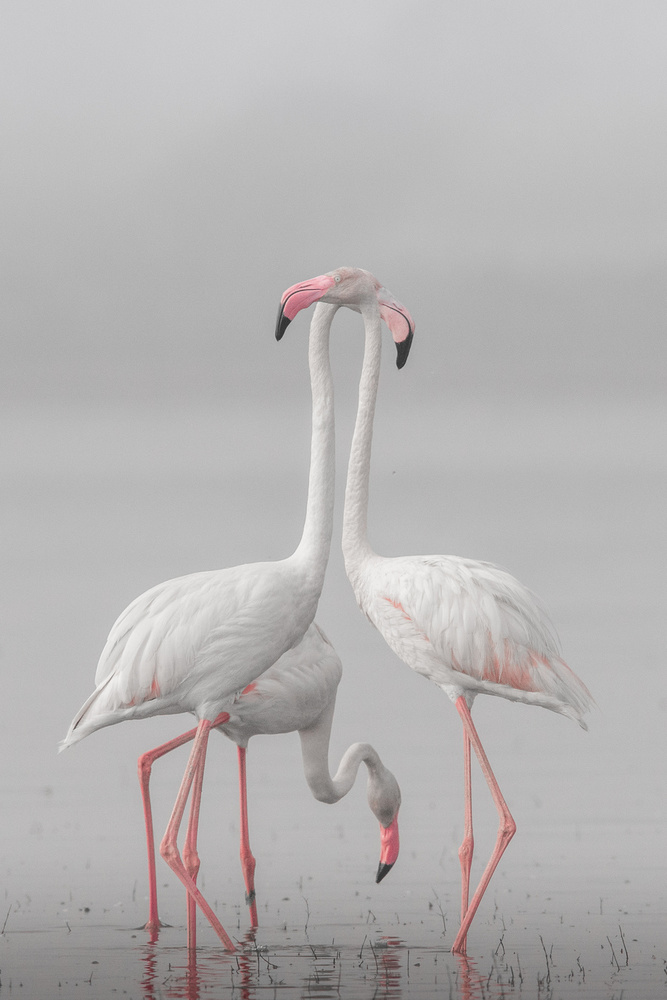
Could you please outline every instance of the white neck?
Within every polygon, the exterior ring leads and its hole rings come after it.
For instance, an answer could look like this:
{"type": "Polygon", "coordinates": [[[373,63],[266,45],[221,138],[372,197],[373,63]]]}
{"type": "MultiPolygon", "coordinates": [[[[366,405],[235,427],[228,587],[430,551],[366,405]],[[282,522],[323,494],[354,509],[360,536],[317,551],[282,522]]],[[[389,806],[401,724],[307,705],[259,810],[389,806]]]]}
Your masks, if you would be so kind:
{"type": "Polygon", "coordinates": [[[312,398],[312,418],[311,453],[307,505],[302,538],[292,558],[304,564],[315,585],[321,590],[329,555],[333,524],[335,462],[335,442],[333,384],[329,355],[329,335],[332,321],[338,307],[318,302],[311,324],[309,340],[309,362],[312,398]]]}
{"type": "Polygon", "coordinates": [[[369,779],[376,782],[384,780],[385,769],[378,754],[370,744],[356,743],[350,746],[343,755],[335,775],[330,775],[328,761],[329,744],[331,727],[335,706],[333,702],[325,711],[318,722],[311,728],[300,732],[304,773],[308,784],[314,797],[319,801],[327,803],[335,803],[345,796],[354,785],[360,764],[365,763],[369,773],[369,779]]]}
{"type": "Polygon", "coordinates": [[[356,572],[364,561],[373,554],[367,536],[367,522],[370,464],[374,416],[380,371],[381,349],[381,320],[378,305],[374,302],[363,306],[361,310],[365,327],[365,351],[359,387],[358,407],[348,466],[343,525],[342,546],[347,574],[355,589],[356,572]]]}

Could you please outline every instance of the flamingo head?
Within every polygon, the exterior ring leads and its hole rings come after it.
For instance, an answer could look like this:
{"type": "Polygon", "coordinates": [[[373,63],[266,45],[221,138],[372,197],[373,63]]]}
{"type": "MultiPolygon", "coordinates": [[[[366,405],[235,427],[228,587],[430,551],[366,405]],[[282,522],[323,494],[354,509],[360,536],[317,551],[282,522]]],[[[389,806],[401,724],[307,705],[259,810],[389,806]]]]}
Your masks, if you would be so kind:
{"type": "Polygon", "coordinates": [[[373,767],[369,766],[367,795],[369,806],[380,823],[381,845],[381,854],[376,876],[376,883],[380,882],[392,868],[399,854],[399,839],[398,816],[401,800],[400,788],[392,772],[378,761],[373,767]]]}
{"type": "Polygon", "coordinates": [[[276,339],[280,340],[289,324],[300,311],[319,301],[351,308],[360,312],[363,305],[371,302],[379,309],[380,315],[389,328],[397,348],[397,367],[401,369],[407,360],[415,329],[415,324],[408,310],[385,288],[377,280],[370,272],[359,268],[342,267],[333,271],[292,286],[283,293],[275,330],[276,339]]]}

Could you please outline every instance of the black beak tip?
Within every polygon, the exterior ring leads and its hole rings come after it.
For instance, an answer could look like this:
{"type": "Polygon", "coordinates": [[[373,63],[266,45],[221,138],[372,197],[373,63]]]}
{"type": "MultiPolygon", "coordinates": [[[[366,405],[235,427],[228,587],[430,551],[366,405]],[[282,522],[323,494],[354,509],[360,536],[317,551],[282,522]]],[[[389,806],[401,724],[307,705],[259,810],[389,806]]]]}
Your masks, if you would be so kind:
{"type": "Polygon", "coordinates": [[[376,881],[376,884],[380,883],[393,867],[393,863],[389,864],[380,862],[378,868],[375,881],[376,881]]]}
{"type": "Polygon", "coordinates": [[[396,364],[398,369],[401,369],[405,364],[408,358],[413,338],[413,334],[411,331],[405,340],[396,344],[397,354],[396,364]]]}
{"type": "Polygon", "coordinates": [[[291,321],[283,312],[283,308],[281,305],[276,322],[275,334],[276,340],[280,341],[287,327],[291,321]]]}

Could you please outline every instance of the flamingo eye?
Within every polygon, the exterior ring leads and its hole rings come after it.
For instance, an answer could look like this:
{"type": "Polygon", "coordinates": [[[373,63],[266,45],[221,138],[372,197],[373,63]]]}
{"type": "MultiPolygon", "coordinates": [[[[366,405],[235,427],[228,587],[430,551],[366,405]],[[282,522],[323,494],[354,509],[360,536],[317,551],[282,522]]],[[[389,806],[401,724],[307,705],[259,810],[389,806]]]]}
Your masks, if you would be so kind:
{"type": "Polygon", "coordinates": [[[334,280],[336,283],[340,283],[341,279],[341,277],[339,274],[335,274],[334,276],[334,280]]]}

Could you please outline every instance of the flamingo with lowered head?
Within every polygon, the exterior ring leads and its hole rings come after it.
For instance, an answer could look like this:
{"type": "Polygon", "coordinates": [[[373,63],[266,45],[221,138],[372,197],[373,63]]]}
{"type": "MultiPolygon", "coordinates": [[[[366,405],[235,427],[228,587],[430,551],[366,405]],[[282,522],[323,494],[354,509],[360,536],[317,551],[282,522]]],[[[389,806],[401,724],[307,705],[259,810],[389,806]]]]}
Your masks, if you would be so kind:
{"type": "MultiPolygon", "coordinates": [[[[305,776],[313,796],[319,801],[330,804],[341,800],[354,785],[360,763],[364,763],[368,772],[367,797],[370,808],[380,823],[381,853],[375,881],[380,882],[392,868],[399,851],[398,816],[400,793],[398,784],[373,747],[366,743],[355,743],[345,751],[335,775],[331,778],[328,762],[329,744],[337,690],[342,673],[341,661],[318,624],[313,623],[299,645],[288,651],[255,681],[237,695],[217,730],[237,744],[239,769],[241,860],[252,927],[258,924],[254,876],[255,860],[250,849],[246,781],[246,751],[249,740],[254,735],[299,732],[305,776]]],[[[145,928],[156,934],[159,927],[152,814],[149,787],[152,764],[161,756],[195,738],[196,728],[140,756],[138,764],[146,824],[149,867],[149,920],[145,928]]]]}
{"type": "MultiPolygon", "coordinates": [[[[202,783],[209,735],[223,713],[231,713],[235,697],[300,641],[313,621],[323,584],[332,535],[335,464],[333,386],[329,356],[329,333],[336,307],[319,304],[313,317],[309,340],[309,362],[312,396],[311,459],[305,520],[300,543],[292,555],[280,561],[251,563],[225,569],[195,573],[162,583],[134,599],[113,625],[97,666],[95,690],[76,714],[61,745],[62,750],[100,728],[130,719],[191,711],[198,720],[196,736],[168,826],[159,851],[186,888],[190,898],[202,909],[226,949],[234,952],[235,946],[195,882],[199,864],[196,846],[202,783]],[[190,793],[193,797],[182,858],[176,840],[190,793]]],[[[188,940],[194,942],[194,906],[188,906],[188,940]]]]}
{"type": "Polygon", "coordinates": [[[373,423],[380,368],[381,319],[385,319],[399,345],[399,364],[404,362],[414,334],[414,323],[409,313],[367,270],[345,267],[291,287],[282,298],[287,322],[302,308],[317,301],[345,305],[360,311],[364,320],[366,339],[356,421],[348,466],[342,542],[346,571],[360,608],[383,636],[392,650],[416,672],[434,681],[453,701],[463,724],[465,812],[464,838],[459,853],[462,874],[461,923],[451,951],[465,955],[468,930],[490,880],[516,828],[473,723],[470,710],[477,694],[490,694],[518,702],[540,706],[565,715],[586,728],[582,716],[593,705],[589,691],[561,659],[558,643],[544,609],[532,593],[508,573],[490,563],[444,555],[385,558],[374,553],[367,538],[367,512],[373,423]],[[500,817],[495,847],[470,901],[469,890],[473,848],[471,784],[471,745],[476,755],[500,817]]]}

